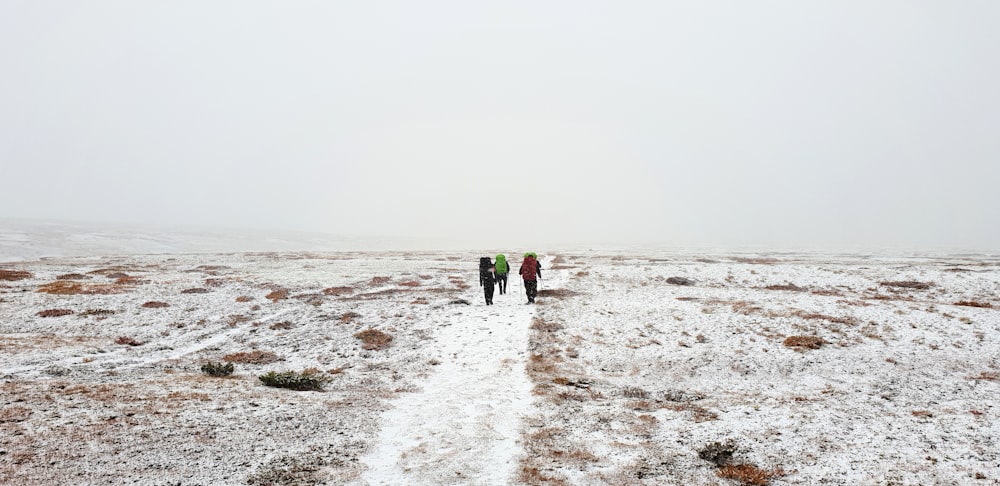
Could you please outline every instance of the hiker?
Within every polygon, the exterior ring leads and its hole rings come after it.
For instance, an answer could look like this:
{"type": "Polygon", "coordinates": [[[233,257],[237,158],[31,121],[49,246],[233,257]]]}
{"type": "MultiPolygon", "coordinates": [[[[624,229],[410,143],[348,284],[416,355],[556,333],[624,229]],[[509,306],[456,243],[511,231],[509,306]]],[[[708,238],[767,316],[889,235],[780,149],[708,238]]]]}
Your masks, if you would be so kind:
{"type": "Polygon", "coordinates": [[[486,305],[492,305],[493,296],[496,283],[495,270],[494,266],[488,257],[480,257],[480,284],[483,288],[486,305]]]}
{"type": "Polygon", "coordinates": [[[537,256],[534,252],[529,252],[524,254],[523,260],[519,272],[524,282],[525,289],[528,300],[528,303],[534,303],[537,292],[537,279],[541,277],[541,265],[537,260],[537,256]]]}
{"type": "Polygon", "coordinates": [[[502,295],[506,293],[507,287],[509,266],[506,261],[506,257],[502,253],[495,256],[495,262],[496,278],[499,289],[499,293],[502,295]]]}

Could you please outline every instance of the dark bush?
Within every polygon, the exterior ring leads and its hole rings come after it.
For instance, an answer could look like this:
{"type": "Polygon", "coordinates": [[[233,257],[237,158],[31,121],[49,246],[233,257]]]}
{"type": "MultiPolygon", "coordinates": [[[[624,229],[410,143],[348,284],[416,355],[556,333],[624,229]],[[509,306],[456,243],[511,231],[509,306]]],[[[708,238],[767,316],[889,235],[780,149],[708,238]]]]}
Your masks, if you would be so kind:
{"type": "Polygon", "coordinates": [[[277,372],[271,371],[264,375],[259,376],[260,381],[267,386],[290,389],[300,391],[321,391],[331,378],[321,373],[304,371],[300,372],[286,371],[288,372],[277,372]]]}
{"type": "Polygon", "coordinates": [[[209,361],[201,367],[201,370],[208,375],[216,377],[223,377],[231,375],[236,370],[232,362],[224,364],[209,361]]]}

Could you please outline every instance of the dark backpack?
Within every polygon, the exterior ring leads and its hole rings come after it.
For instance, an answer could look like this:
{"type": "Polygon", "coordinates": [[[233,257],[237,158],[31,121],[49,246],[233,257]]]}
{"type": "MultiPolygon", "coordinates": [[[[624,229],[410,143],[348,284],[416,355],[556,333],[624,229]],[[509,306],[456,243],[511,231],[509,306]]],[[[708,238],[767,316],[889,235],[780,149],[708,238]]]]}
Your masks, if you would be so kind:
{"type": "Polygon", "coordinates": [[[529,256],[523,259],[522,264],[520,271],[521,276],[525,280],[532,281],[536,280],[537,262],[534,258],[529,256]]]}
{"type": "Polygon", "coordinates": [[[489,268],[493,265],[489,257],[481,257],[479,265],[480,285],[482,286],[487,278],[489,273],[489,268]]]}

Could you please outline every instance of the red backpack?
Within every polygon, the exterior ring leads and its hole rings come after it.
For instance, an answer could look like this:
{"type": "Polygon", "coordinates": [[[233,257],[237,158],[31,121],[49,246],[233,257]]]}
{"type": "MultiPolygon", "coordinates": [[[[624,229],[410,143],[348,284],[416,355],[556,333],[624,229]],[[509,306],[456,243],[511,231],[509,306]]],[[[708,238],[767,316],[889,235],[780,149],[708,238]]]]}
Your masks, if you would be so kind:
{"type": "Polygon", "coordinates": [[[520,273],[523,279],[530,281],[536,280],[537,266],[537,262],[534,258],[529,256],[524,258],[520,269],[520,273]]]}

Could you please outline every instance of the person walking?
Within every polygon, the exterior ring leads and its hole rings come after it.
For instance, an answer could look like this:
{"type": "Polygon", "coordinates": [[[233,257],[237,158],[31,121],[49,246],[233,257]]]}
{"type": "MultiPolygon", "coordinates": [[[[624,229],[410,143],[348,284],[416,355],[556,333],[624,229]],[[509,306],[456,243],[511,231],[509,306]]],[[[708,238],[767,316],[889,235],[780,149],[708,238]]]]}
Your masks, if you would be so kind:
{"type": "Polygon", "coordinates": [[[541,265],[537,260],[537,256],[534,252],[529,252],[524,254],[521,266],[519,269],[519,273],[523,279],[526,293],[528,299],[528,303],[534,303],[537,292],[537,281],[541,276],[541,265]]]}
{"type": "Polygon", "coordinates": [[[480,284],[483,288],[486,305],[493,305],[493,297],[496,283],[495,270],[494,266],[488,257],[482,257],[480,260],[480,284]]]}
{"type": "Polygon", "coordinates": [[[498,254],[495,258],[495,273],[499,292],[501,295],[506,294],[507,290],[508,276],[509,267],[504,254],[498,254]]]}

